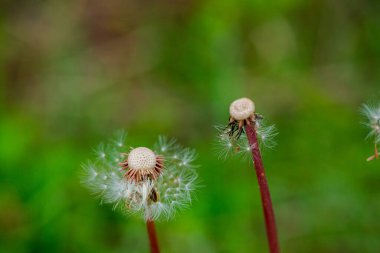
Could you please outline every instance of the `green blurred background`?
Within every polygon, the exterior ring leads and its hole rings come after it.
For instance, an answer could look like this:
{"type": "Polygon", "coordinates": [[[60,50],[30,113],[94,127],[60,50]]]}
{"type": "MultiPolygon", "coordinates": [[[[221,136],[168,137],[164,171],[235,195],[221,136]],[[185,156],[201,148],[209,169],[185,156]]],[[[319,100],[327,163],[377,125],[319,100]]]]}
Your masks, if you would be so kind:
{"type": "Polygon", "coordinates": [[[79,183],[80,165],[93,156],[92,147],[109,138],[115,130],[124,129],[129,132],[128,145],[152,145],[159,134],[175,137],[182,143],[197,149],[201,187],[191,209],[181,212],[173,221],[156,224],[162,252],[268,252],[258,187],[251,163],[237,159],[217,160],[214,124],[226,124],[228,117],[228,106],[233,99],[244,96],[252,98],[256,102],[257,111],[278,128],[277,145],[274,150],[264,150],[263,154],[275,209],[283,252],[380,252],[380,161],[365,162],[372,153],[372,144],[364,139],[368,131],[360,124],[359,104],[380,99],[380,1],[279,0],[275,1],[253,0],[156,1],[138,0],[21,1],[2,0],[0,4],[0,244],[0,252],[149,252],[144,222],[137,218],[124,216],[107,205],[102,205],[79,183]]]}

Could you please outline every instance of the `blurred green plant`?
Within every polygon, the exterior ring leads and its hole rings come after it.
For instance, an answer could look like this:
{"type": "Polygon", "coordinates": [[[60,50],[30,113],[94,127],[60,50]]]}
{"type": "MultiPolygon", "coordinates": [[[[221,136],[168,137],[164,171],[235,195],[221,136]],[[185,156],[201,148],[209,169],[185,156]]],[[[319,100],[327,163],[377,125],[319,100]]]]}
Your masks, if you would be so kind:
{"type": "Polygon", "coordinates": [[[212,148],[213,124],[226,120],[225,108],[235,97],[252,96],[281,132],[276,139],[279,144],[271,154],[263,153],[275,202],[280,241],[284,252],[362,252],[377,253],[380,247],[378,215],[380,211],[379,163],[365,163],[363,159],[371,149],[362,139],[367,130],[357,124],[360,120],[357,109],[362,103],[378,96],[380,54],[379,3],[375,1],[301,1],[219,0],[146,3],[142,1],[4,1],[0,4],[0,252],[146,252],[146,240],[139,221],[132,219],[127,220],[119,213],[99,206],[79,183],[80,163],[90,156],[89,146],[93,146],[116,128],[126,128],[130,134],[130,145],[148,146],[158,134],[176,135],[182,143],[196,148],[199,153],[199,173],[205,186],[191,212],[185,212],[173,222],[157,227],[160,231],[160,242],[167,252],[265,252],[266,248],[257,186],[251,183],[252,171],[242,169],[230,174],[231,168],[248,166],[245,162],[237,160],[220,161],[212,148]]]}

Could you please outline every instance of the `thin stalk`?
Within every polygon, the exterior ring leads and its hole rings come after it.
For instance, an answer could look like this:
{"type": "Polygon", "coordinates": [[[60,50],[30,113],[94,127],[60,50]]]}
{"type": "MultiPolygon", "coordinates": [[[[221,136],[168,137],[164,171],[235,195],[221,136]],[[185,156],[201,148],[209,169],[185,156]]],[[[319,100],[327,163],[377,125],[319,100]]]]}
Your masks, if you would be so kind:
{"type": "Polygon", "coordinates": [[[157,238],[157,234],[156,233],[154,221],[150,219],[148,219],[146,223],[147,227],[148,237],[149,235],[150,247],[151,253],[158,253],[160,252],[157,238]]]}
{"type": "Polygon", "coordinates": [[[367,158],[367,161],[370,161],[376,158],[377,159],[379,159],[379,154],[377,146],[377,143],[375,139],[374,146],[374,155],[371,156],[367,158]]]}
{"type": "Polygon", "coordinates": [[[264,168],[259,148],[256,130],[255,131],[254,123],[250,123],[245,125],[245,129],[248,140],[251,147],[252,156],[260,190],[263,209],[265,220],[267,237],[270,251],[272,253],[278,253],[280,252],[277,234],[275,219],[269,188],[265,174],[264,168]]]}
{"type": "Polygon", "coordinates": [[[378,159],[379,159],[379,154],[377,146],[377,142],[376,139],[374,144],[375,148],[375,158],[378,159]]]}

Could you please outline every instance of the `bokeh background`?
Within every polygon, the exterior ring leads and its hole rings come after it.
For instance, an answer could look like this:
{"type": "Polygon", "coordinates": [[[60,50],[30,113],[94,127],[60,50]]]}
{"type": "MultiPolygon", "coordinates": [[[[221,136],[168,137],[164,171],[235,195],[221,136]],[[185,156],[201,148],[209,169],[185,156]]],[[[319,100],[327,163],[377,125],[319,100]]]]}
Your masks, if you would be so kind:
{"type": "Polygon", "coordinates": [[[359,108],[362,103],[380,101],[380,1],[278,0],[274,1],[254,0],[177,0],[140,1],[120,0],[16,1],[2,0],[0,7],[0,252],[149,252],[145,224],[138,218],[125,216],[106,205],[101,205],[80,183],[81,164],[93,156],[93,147],[110,137],[115,130],[124,129],[129,133],[128,144],[132,146],[152,145],[160,134],[176,137],[182,143],[197,149],[201,186],[191,209],[184,211],[172,221],[156,224],[162,252],[268,252],[258,187],[251,163],[238,159],[218,160],[215,144],[216,132],[212,126],[227,123],[229,103],[236,98],[244,96],[254,99],[258,112],[278,128],[277,145],[273,150],[264,150],[263,155],[272,194],[283,252],[346,252],[380,252],[380,161],[365,162],[372,153],[372,143],[364,139],[368,131],[361,123],[359,108]]]}

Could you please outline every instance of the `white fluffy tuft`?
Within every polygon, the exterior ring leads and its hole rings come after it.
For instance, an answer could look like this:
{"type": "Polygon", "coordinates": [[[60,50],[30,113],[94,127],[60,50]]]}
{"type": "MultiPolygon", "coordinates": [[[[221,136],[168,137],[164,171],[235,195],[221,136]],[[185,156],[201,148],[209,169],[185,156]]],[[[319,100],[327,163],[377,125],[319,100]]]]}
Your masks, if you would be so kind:
{"type": "Polygon", "coordinates": [[[197,188],[196,181],[198,176],[193,163],[196,157],[196,153],[193,149],[183,148],[173,139],[169,140],[164,137],[159,137],[158,142],[156,143],[154,151],[149,149],[145,150],[135,149],[131,151],[128,158],[128,164],[134,166],[146,167],[151,165],[151,154],[154,154],[154,163],[156,160],[155,154],[163,156],[165,167],[162,174],[155,180],[147,180],[140,182],[135,182],[124,177],[125,171],[120,170],[119,162],[125,160],[125,132],[120,132],[117,136],[106,145],[100,144],[96,150],[96,159],[83,165],[83,174],[82,182],[95,194],[101,198],[102,202],[114,204],[114,208],[122,208],[126,213],[133,214],[139,214],[145,219],[172,219],[177,211],[190,205],[192,200],[192,192],[197,188]],[[152,197],[153,191],[157,196],[157,200],[152,197]],[[133,158],[134,154],[134,150],[136,150],[137,158],[133,158]]]}
{"type": "Polygon", "coordinates": [[[367,138],[374,138],[374,142],[378,144],[380,144],[380,105],[376,106],[371,106],[364,104],[361,109],[362,114],[365,118],[365,122],[362,123],[367,126],[370,130],[370,131],[367,136],[367,138]]]}

